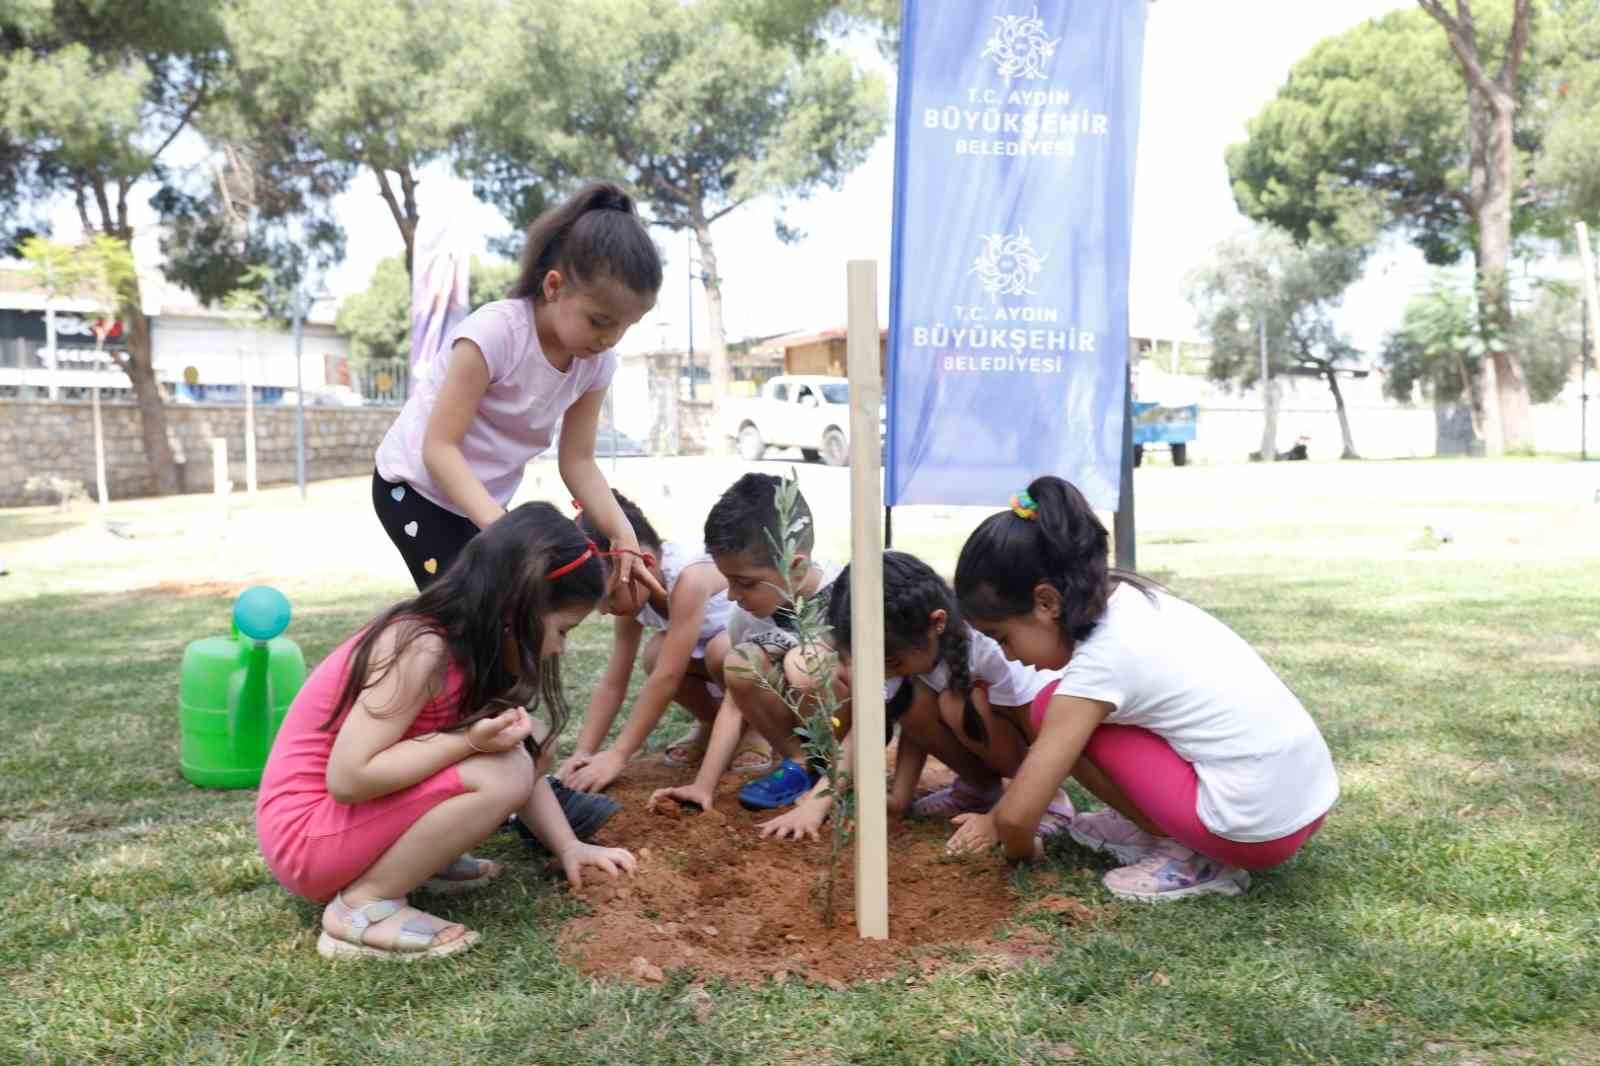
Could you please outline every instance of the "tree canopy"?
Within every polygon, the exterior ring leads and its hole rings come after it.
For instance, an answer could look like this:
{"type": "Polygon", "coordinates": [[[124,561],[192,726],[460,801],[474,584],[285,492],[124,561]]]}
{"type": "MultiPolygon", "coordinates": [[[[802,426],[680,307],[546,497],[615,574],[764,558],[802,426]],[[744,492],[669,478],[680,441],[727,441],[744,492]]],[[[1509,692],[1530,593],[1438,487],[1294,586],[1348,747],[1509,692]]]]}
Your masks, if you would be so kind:
{"type": "MultiPolygon", "coordinates": [[[[1239,388],[1259,387],[1262,372],[1261,331],[1265,329],[1268,373],[1275,377],[1290,373],[1312,373],[1326,381],[1334,397],[1343,432],[1345,458],[1355,455],[1338,380],[1340,372],[1360,354],[1335,327],[1332,316],[1349,286],[1360,274],[1364,256],[1360,249],[1341,244],[1319,243],[1297,244],[1289,234],[1271,227],[1260,226],[1218,244],[1211,261],[1193,273],[1188,280],[1189,298],[1212,349],[1208,372],[1212,379],[1239,388]]],[[[1341,225],[1354,226],[1348,216],[1341,216],[1341,225]]]]}
{"type": "MultiPolygon", "coordinates": [[[[1279,93],[1247,124],[1248,140],[1230,146],[1225,154],[1236,201],[1244,215],[1276,225],[1302,241],[1319,235],[1342,237],[1341,221],[1353,205],[1381,205],[1386,224],[1404,231],[1432,264],[1449,265],[1472,253],[1474,236],[1467,98],[1458,64],[1437,24],[1421,10],[1395,12],[1318,43],[1293,69],[1279,93]]],[[[1515,140],[1521,169],[1542,143],[1543,120],[1537,108],[1518,107],[1515,140]]],[[[1530,233],[1549,223],[1536,200],[1524,198],[1514,204],[1513,223],[1516,234],[1530,233]]],[[[1526,97],[1535,91],[1534,64],[1526,64],[1517,89],[1526,97]]],[[[1504,36],[1503,16],[1479,24],[1504,36]]]]}
{"type": "Polygon", "coordinates": [[[507,76],[494,80],[478,117],[470,124],[461,167],[480,193],[521,225],[586,178],[614,178],[632,191],[655,224],[694,232],[702,263],[712,335],[714,388],[728,377],[718,270],[710,226],[757,197],[773,196],[781,203],[775,223],[781,237],[796,236],[784,223],[781,204],[836,185],[863,160],[887,123],[887,98],[881,78],[859,71],[848,55],[822,46],[838,5],[784,0],[596,0],[580,8],[562,5],[540,20],[509,16],[489,63],[507,76]]]}

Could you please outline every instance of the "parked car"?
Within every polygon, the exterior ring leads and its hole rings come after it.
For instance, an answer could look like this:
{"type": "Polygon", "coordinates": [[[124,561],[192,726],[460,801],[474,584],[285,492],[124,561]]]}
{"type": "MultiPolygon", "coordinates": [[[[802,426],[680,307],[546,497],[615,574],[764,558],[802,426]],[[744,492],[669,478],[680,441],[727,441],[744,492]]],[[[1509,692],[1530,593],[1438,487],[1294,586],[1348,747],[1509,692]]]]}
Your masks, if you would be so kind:
{"type": "MultiPolygon", "coordinates": [[[[816,375],[780,375],[765,382],[759,395],[751,399],[725,401],[719,417],[721,433],[734,439],[739,455],[748,461],[758,461],[769,447],[799,447],[807,461],[820,459],[830,465],[841,466],[849,462],[849,386],[845,378],[816,375]]],[[[884,412],[880,405],[879,421],[882,438],[884,412]]]]}

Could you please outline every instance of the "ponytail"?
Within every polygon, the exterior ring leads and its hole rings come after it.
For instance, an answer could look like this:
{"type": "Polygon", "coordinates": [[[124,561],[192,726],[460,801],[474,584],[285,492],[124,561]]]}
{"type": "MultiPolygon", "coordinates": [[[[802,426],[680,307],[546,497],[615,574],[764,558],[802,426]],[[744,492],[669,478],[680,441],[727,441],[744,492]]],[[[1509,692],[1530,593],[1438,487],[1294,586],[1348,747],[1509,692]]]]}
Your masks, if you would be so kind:
{"type": "MultiPolygon", "coordinates": [[[[931,617],[936,610],[946,611],[946,625],[937,642],[938,661],[947,667],[950,686],[964,695],[963,730],[975,740],[987,741],[987,732],[971,698],[970,629],[962,619],[957,600],[948,583],[922,560],[904,551],[883,552],[884,651],[887,658],[926,648],[931,617]]],[[[827,621],[839,651],[848,653],[851,636],[848,565],[833,582],[827,609],[827,621]]],[[[887,711],[891,723],[909,706],[910,682],[903,684],[887,711]]]]}
{"type": "Polygon", "coordinates": [[[1060,594],[1062,603],[1059,624],[1065,639],[1076,642],[1086,639],[1104,613],[1114,581],[1129,583],[1148,593],[1154,584],[1137,575],[1108,567],[1109,533],[1081,492],[1065,480],[1047,475],[1033,480],[1024,492],[1014,497],[1011,509],[988,517],[967,540],[957,563],[955,587],[958,599],[968,617],[998,620],[1027,613],[1033,608],[1035,587],[1046,583],[1060,594]]]}
{"type": "Polygon", "coordinates": [[[655,295],[662,283],[662,266],[658,252],[635,208],[634,200],[618,185],[608,182],[590,182],[560,206],[543,213],[527,228],[518,279],[507,294],[512,299],[544,300],[543,287],[546,276],[554,269],[576,282],[588,282],[600,276],[609,276],[637,293],[655,295]]]}

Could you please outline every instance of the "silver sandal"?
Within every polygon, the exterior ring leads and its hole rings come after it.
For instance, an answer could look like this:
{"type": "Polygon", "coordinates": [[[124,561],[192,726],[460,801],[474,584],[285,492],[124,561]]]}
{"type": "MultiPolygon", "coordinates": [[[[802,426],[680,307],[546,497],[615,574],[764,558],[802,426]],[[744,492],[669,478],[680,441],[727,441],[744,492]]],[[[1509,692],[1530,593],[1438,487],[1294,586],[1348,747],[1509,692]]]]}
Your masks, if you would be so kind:
{"type": "Polygon", "coordinates": [[[455,940],[438,943],[437,937],[456,923],[447,923],[442,927],[435,927],[429,922],[430,917],[419,911],[404,923],[393,946],[381,947],[367,944],[364,937],[370,928],[407,908],[406,898],[380,899],[354,909],[344,902],[340,892],[333,900],[348,927],[346,934],[336,935],[323,927],[316,947],[321,956],[330,960],[369,958],[403,962],[448,956],[467,950],[478,940],[478,932],[467,930],[455,940]]]}

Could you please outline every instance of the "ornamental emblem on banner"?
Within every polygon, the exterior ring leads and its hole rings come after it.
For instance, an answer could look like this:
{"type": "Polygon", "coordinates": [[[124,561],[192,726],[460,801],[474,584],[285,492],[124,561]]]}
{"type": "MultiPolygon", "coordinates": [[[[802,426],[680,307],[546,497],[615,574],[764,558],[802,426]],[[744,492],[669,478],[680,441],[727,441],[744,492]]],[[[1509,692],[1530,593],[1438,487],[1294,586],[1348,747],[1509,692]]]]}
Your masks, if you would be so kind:
{"type": "Polygon", "coordinates": [[[1036,250],[1019,225],[1014,234],[999,233],[982,236],[983,249],[969,273],[977,274],[982,287],[992,302],[997,302],[1000,296],[1036,295],[1036,290],[1032,287],[1047,257],[1036,250]]]}
{"type": "Polygon", "coordinates": [[[984,46],[982,56],[993,59],[1000,75],[1008,81],[1014,78],[1041,80],[1048,78],[1047,65],[1053,57],[1061,37],[1051,38],[1047,35],[1043,21],[1038,17],[1038,10],[1035,6],[1031,15],[999,15],[992,18],[996,26],[984,46]]]}

